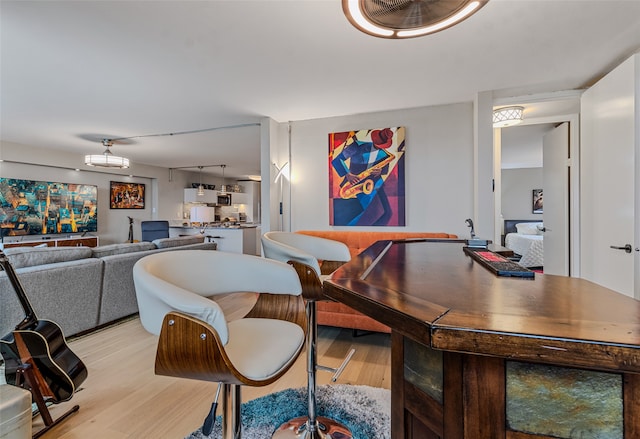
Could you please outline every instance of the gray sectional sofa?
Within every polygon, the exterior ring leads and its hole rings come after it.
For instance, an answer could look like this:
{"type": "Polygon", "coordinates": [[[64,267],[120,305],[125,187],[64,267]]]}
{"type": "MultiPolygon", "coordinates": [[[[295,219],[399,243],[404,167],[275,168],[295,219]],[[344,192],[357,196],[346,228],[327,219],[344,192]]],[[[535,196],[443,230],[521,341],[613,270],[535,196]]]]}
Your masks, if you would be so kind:
{"type": "MultiPolygon", "coordinates": [[[[132,273],[133,266],[141,257],[158,252],[191,249],[216,250],[216,243],[204,242],[204,236],[181,237],[157,239],[152,242],[117,244],[95,247],[51,247],[45,248],[17,247],[4,250],[21,283],[38,318],[54,321],[61,327],[65,336],[74,335],[138,312],[132,273]]],[[[0,271],[0,338],[12,331],[26,315],[6,274],[0,271]]]]}

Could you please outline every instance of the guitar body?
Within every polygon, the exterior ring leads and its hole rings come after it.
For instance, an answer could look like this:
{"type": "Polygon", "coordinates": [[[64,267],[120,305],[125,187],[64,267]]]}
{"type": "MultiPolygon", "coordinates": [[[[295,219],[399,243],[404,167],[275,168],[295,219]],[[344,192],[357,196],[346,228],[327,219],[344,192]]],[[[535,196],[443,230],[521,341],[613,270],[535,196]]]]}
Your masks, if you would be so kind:
{"type": "Polygon", "coordinates": [[[70,399],[78,386],[87,378],[88,372],[82,361],[70,350],[65,341],[61,328],[54,322],[47,320],[37,320],[33,324],[23,328],[17,329],[0,340],[0,351],[5,362],[5,377],[8,384],[16,384],[16,371],[21,364],[30,363],[37,372],[37,377],[43,394],[56,404],[70,399]]]}

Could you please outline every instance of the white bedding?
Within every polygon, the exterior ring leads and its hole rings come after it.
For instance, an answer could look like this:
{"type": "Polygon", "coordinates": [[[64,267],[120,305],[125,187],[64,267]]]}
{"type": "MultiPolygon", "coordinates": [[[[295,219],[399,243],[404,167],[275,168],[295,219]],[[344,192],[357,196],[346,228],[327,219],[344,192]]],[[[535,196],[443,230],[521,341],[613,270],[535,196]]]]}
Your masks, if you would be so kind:
{"type": "Polygon", "coordinates": [[[523,257],[517,262],[524,267],[544,267],[543,235],[533,235],[514,233],[508,233],[505,238],[505,246],[523,257]]]}

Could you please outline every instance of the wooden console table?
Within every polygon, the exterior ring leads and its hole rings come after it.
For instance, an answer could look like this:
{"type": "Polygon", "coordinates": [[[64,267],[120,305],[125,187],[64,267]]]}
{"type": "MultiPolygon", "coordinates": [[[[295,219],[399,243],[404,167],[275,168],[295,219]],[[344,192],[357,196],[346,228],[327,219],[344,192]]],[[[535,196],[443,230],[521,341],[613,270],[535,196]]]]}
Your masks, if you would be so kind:
{"type": "Polygon", "coordinates": [[[45,244],[49,247],[66,247],[71,246],[75,247],[79,246],[94,247],[98,246],[98,237],[81,237],[62,238],[53,238],[23,241],[7,242],[3,244],[4,248],[20,247],[25,246],[36,246],[45,244]]]}
{"type": "Polygon", "coordinates": [[[533,280],[495,276],[464,253],[462,243],[382,241],[373,245],[334,273],[325,283],[324,294],[392,327],[392,438],[501,439],[581,438],[640,439],[640,302],[582,279],[536,274],[533,280]]]}

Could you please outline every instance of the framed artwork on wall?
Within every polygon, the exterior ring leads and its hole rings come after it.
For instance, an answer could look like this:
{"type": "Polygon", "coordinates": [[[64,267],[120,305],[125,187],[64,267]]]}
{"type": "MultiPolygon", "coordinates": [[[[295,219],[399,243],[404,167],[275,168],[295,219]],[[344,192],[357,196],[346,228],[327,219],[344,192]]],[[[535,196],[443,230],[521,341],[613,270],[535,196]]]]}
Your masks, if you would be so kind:
{"type": "Polygon", "coordinates": [[[86,232],[97,232],[97,199],[98,189],[96,185],[92,185],[4,178],[0,178],[0,236],[39,235],[86,232]]]}
{"type": "Polygon", "coordinates": [[[387,127],[385,128],[329,133],[329,169],[330,225],[337,226],[405,226],[405,163],[404,159],[405,147],[405,127],[387,127]]]}
{"type": "Polygon", "coordinates": [[[133,183],[110,181],[110,209],[145,209],[145,184],[139,183],[133,183]]]}
{"type": "Polygon", "coordinates": [[[532,201],[532,213],[537,214],[542,214],[543,212],[543,189],[533,189],[532,194],[533,192],[532,201]]]}

